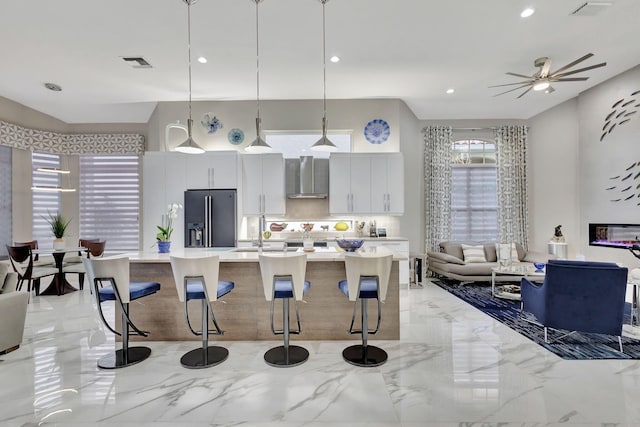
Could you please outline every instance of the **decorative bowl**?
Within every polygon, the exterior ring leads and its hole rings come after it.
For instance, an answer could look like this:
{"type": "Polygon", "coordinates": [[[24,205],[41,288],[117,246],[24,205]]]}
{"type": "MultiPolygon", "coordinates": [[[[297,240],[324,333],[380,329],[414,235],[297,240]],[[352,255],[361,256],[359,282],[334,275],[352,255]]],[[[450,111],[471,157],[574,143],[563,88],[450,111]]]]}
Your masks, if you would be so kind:
{"type": "Polygon", "coordinates": [[[538,271],[542,271],[544,269],[545,265],[545,263],[539,262],[534,262],[533,264],[537,272],[538,271]]]}
{"type": "Polygon", "coordinates": [[[363,239],[336,239],[336,242],[340,248],[348,252],[353,252],[360,248],[363,245],[364,241],[363,239]]]}

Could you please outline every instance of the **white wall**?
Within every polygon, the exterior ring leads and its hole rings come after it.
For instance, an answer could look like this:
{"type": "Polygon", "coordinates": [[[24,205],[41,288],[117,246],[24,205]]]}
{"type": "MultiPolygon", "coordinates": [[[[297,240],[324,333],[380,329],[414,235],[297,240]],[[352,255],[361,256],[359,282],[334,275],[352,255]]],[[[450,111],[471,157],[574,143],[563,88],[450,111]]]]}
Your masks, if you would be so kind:
{"type": "Polygon", "coordinates": [[[552,238],[556,225],[562,225],[562,231],[568,244],[568,258],[574,258],[577,253],[585,254],[580,244],[579,201],[579,172],[578,157],[579,147],[577,98],[573,98],[530,119],[528,134],[529,210],[529,228],[530,248],[539,251],[547,252],[547,244],[552,238]]]}
{"type": "Polygon", "coordinates": [[[581,186],[580,221],[580,240],[588,259],[608,260],[622,263],[629,266],[638,266],[638,261],[627,250],[588,246],[588,224],[596,222],[627,223],[640,224],[639,188],[640,178],[631,178],[623,182],[619,179],[611,179],[616,176],[626,176],[630,171],[635,176],[640,170],[640,166],[636,166],[627,171],[630,166],[640,161],[640,93],[633,96],[630,94],[640,90],[640,65],[587,91],[579,96],[578,106],[580,138],[580,158],[579,181],[581,186]],[[624,111],[628,112],[637,111],[626,124],[618,125],[601,141],[600,139],[609,114],[616,110],[610,120],[615,121],[617,116],[624,111]],[[613,107],[619,100],[624,100],[622,104],[632,100],[629,105],[613,107]],[[631,200],[614,202],[612,200],[631,196],[635,196],[631,200]],[[628,192],[619,191],[628,186],[632,187],[628,192]],[[605,190],[616,185],[616,190],[605,190]]]}
{"type": "Polygon", "coordinates": [[[399,230],[398,235],[409,238],[411,254],[425,254],[424,238],[425,234],[424,215],[424,156],[423,141],[420,131],[420,122],[405,104],[400,102],[400,150],[404,156],[405,193],[404,197],[405,203],[404,215],[399,222],[399,230]]]}
{"type": "MultiPolygon", "coordinates": [[[[352,131],[353,152],[397,152],[400,148],[399,108],[403,102],[398,100],[327,100],[327,110],[328,126],[329,130],[352,131]],[[390,138],[383,144],[370,144],[363,135],[364,126],[373,119],[384,119],[389,123],[391,130],[390,138]]],[[[194,138],[206,151],[243,149],[256,138],[255,132],[256,101],[199,101],[192,103],[193,133],[194,138]],[[225,127],[213,134],[208,134],[206,130],[200,123],[206,113],[215,115],[225,127]],[[246,136],[242,145],[235,146],[229,143],[227,137],[229,131],[234,128],[241,128],[246,136]]],[[[260,111],[263,132],[276,131],[321,131],[322,115],[322,100],[286,100],[284,101],[260,101],[260,111]]],[[[189,103],[183,102],[159,103],[149,122],[149,132],[148,151],[163,151],[165,127],[168,123],[175,123],[178,119],[182,124],[186,124],[189,103]]],[[[181,142],[179,139],[169,141],[169,149],[181,142]]]]}

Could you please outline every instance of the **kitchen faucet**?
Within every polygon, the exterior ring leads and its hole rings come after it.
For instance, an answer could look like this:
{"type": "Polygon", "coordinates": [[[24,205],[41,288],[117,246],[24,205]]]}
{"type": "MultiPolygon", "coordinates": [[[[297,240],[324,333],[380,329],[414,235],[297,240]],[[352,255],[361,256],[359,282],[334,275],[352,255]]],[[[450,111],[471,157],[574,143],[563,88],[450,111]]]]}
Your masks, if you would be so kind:
{"type": "Polygon", "coordinates": [[[264,234],[266,223],[265,216],[266,215],[262,214],[258,216],[258,235],[259,233],[258,240],[258,246],[259,250],[262,250],[264,241],[263,236],[263,232],[264,234]]]}

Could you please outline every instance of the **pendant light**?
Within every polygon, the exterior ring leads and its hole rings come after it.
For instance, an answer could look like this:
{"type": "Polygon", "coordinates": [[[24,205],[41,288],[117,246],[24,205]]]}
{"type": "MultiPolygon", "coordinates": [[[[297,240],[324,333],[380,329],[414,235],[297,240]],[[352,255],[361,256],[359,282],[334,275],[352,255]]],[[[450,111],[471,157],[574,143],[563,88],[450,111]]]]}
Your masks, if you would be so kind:
{"type": "Polygon", "coordinates": [[[323,107],[322,130],[322,136],[317,142],[312,145],[311,149],[317,151],[324,151],[326,152],[337,151],[337,146],[327,138],[326,97],[326,40],[325,5],[328,0],[319,0],[322,4],[323,16],[323,107]]]}
{"type": "Polygon", "coordinates": [[[48,167],[40,167],[35,170],[37,171],[50,174],[57,174],[59,177],[55,179],[57,180],[59,185],[55,186],[51,186],[33,185],[31,188],[32,191],[61,192],[74,192],[77,190],[71,187],[70,182],[70,171],[68,167],[68,157],[61,158],[60,163],[62,164],[62,159],[66,159],[67,164],[67,168],[62,168],[61,164],[59,168],[57,167],[50,168],[48,167]],[[61,180],[62,176],[67,176],[67,181],[68,187],[63,187],[61,180]]]}
{"type": "Polygon", "coordinates": [[[272,151],[272,147],[265,142],[260,136],[261,130],[260,105],[259,90],[259,18],[258,9],[259,3],[263,0],[250,0],[255,2],[256,6],[256,89],[257,110],[256,123],[256,139],[249,145],[244,150],[254,153],[264,153],[272,151]]]}
{"type": "Polygon", "coordinates": [[[195,3],[198,0],[182,0],[187,4],[188,18],[188,71],[189,93],[189,114],[187,124],[187,139],[175,148],[175,151],[192,154],[199,154],[204,152],[205,150],[194,141],[192,137],[192,105],[191,107],[192,99],[192,88],[191,65],[191,16],[190,11],[191,5],[195,3]]]}

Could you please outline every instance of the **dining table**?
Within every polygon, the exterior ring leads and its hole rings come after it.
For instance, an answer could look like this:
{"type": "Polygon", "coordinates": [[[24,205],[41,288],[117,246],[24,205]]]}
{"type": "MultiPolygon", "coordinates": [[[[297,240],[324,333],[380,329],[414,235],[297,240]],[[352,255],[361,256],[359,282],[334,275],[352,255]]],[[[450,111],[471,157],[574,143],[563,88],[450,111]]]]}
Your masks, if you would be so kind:
{"type": "Polygon", "coordinates": [[[62,295],[79,290],[74,287],[66,280],[64,271],[63,270],[63,262],[64,258],[67,253],[80,253],[78,254],[86,253],[88,249],[84,247],[71,247],[73,248],[53,249],[37,249],[32,251],[35,256],[35,254],[42,255],[52,255],[54,259],[55,265],[58,271],[54,276],[52,281],[46,289],[40,292],[40,295],[62,295]]]}

